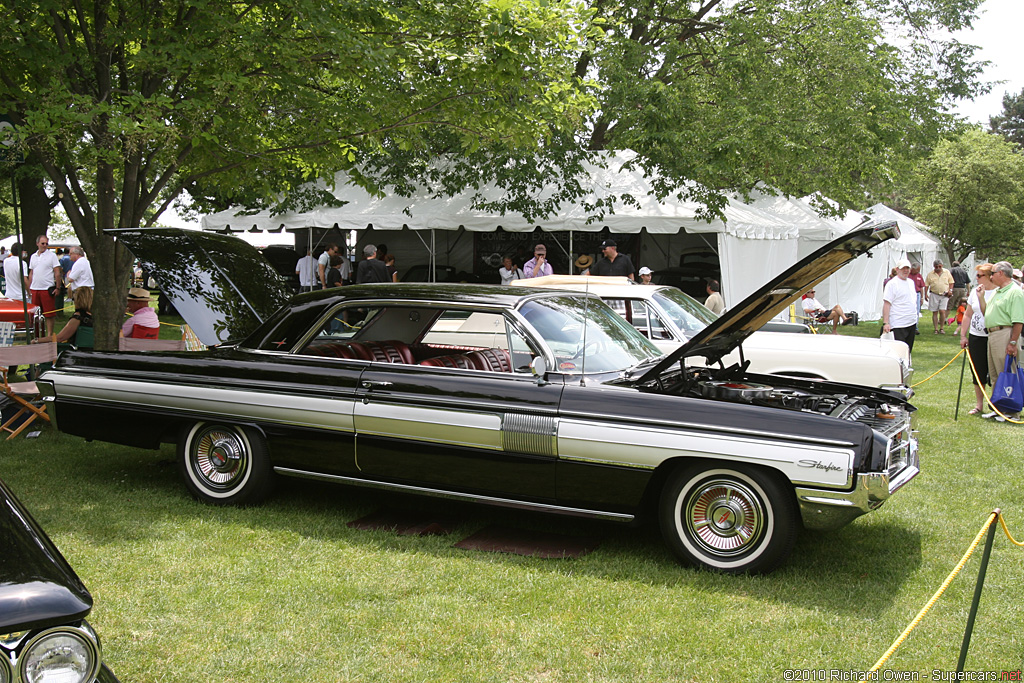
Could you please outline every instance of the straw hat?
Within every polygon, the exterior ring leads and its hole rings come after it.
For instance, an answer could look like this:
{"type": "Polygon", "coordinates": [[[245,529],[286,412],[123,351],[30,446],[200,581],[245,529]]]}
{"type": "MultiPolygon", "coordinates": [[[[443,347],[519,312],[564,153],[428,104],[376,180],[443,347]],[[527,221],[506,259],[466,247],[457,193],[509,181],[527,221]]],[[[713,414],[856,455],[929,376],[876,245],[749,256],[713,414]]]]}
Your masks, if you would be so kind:
{"type": "Polygon", "coordinates": [[[580,256],[575,260],[574,264],[577,269],[584,269],[590,267],[594,262],[593,256],[586,254],[580,256]]]}

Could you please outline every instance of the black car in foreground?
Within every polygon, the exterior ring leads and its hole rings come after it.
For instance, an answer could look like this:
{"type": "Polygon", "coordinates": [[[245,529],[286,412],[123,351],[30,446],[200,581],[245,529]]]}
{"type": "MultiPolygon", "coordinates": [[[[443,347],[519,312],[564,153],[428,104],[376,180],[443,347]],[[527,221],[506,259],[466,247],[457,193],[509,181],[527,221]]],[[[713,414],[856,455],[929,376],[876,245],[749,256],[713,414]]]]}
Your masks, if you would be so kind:
{"type": "Polygon", "coordinates": [[[768,571],[788,557],[799,528],[834,529],[879,506],[918,473],[917,445],[911,430],[912,408],[901,394],[868,387],[748,373],[746,361],[726,366],[720,361],[802,292],[897,231],[895,224],[852,231],[792,267],[666,356],[594,294],[567,291],[457,284],[375,284],[286,296],[268,265],[244,243],[231,238],[161,229],[116,232],[174,296],[176,306],[210,350],[203,352],[65,352],[40,383],[59,430],[84,437],[148,448],[175,442],[184,483],[197,498],[213,504],[258,502],[269,494],[277,476],[298,477],[626,522],[653,508],[666,541],[682,561],[726,572],[768,571]]]}
{"type": "Polygon", "coordinates": [[[0,481],[0,683],[117,683],[117,678],[102,661],[99,637],[86,620],[92,608],[92,597],[61,553],[4,482],[0,481]]]}

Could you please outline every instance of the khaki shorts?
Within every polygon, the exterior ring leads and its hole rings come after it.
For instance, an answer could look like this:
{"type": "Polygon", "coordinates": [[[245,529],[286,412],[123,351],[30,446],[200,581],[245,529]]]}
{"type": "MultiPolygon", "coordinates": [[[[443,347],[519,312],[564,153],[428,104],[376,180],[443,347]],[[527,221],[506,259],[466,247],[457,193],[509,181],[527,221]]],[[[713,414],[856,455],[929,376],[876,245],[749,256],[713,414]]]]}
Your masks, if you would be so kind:
{"type": "Polygon", "coordinates": [[[928,310],[933,312],[938,311],[949,311],[949,303],[950,297],[937,294],[933,292],[928,292],[928,310]]]}

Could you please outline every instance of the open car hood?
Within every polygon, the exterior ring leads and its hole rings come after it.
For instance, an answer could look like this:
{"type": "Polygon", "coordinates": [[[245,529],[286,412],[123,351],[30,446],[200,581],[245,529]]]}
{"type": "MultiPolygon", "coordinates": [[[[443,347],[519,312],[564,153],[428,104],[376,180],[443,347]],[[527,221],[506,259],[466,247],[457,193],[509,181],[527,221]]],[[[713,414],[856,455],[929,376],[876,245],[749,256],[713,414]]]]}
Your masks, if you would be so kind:
{"type": "Polygon", "coordinates": [[[175,228],[109,229],[105,231],[120,239],[139,260],[202,342],[210,347],[232,339],[242,339],[287,301],[291,295],[286,283],[256,249],[242,240],[229,236],[175,228]]]}
{"type": "Polygon", "coordinates": [[[741,302],[728,310],[713,323],[694,335],[690,340],[647,370],[635,382],[640,383],[653,379],[670,367],[688,357],[705,357],[709,365],[718,361],[775,316],[788,308],[789,304],[843,266],[882,242],[899,236],[899,229],[895,221],[883,221],[856,229],[828,243],[805,257],[760,288],[741,302]]]}

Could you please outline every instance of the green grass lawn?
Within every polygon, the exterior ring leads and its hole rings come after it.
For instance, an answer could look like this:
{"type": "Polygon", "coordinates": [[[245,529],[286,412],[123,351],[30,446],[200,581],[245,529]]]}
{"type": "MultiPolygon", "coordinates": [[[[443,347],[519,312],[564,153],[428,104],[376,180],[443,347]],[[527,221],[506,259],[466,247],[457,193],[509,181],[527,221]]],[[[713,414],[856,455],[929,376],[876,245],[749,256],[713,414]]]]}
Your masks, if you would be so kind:
{"type": "MultiPolygon", "coordinates": [[[[984,421],[966,414],[974,399],[967,381],[959,421],[954,421],[960,360],[916,390],[923,473],[881,509],[834,533],[803,533],[788,564],[766,578],[723,576],[677,566],[653,527],[633,528],[287,480],[268,504],[246,509],[209,507],[191,500],[180,481],[172,447],[151,451],[81,441],[45,428],[39,438],[10,441],[0,449],[0,474],[52,536],[94,594],[93,622],[104,641],[106,658],[125,683],[171,682],[502,681],[555,683],[565,681],[784,681],[786,669],[868,670],[934,593],[962,555],[992,509],[1002,507],[1012,532],[1024,540],[1024,507],[1021,494],[1022,426],[984,421]],[[453,543],[490,523],[601,537],[599,549],[579,559],[547,560],[455,549],[453,543]],[[346,522],[394,505],[459,517],[462,526],[453,534],[418,538],[350,529],[346,522]]],[[[1018,670],[1024,662],[1023,552],[998,531],[967,665],[968,670],[1018,670]]],[[[932,671],[955,668],[981,555],[980,550],[886,667],[932,680],[932,671]]],[[[933,335],[925,319],[913,356],[919,382],[958,353],[958,337],[933,335]]],[[[877,322],[841,331],[870,337],[878,331],[877,322]]]]}

